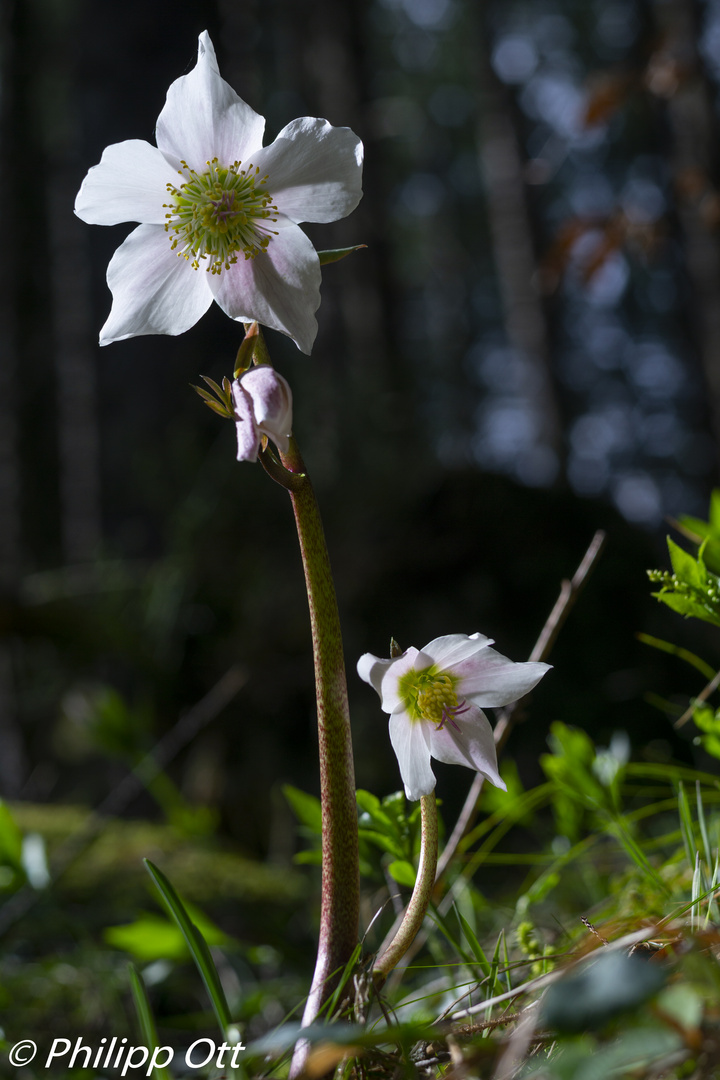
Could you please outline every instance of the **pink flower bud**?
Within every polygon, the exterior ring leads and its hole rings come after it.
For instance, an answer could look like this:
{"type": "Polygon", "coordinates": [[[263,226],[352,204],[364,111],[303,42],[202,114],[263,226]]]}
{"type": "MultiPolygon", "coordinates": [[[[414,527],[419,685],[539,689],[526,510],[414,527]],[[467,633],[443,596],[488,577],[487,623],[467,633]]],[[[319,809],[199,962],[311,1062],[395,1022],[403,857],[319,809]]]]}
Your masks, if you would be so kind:
{"type": "Polygon", "coordinates": [[[257,461],[262,436],[270,437],[282,452],[287,452],[292,428],[292,393],[286,380],[270,366],[263,364],[251,368],[232,384],[233,401],[235,409],[238,450],[237,459],[243,461],[257,461]]]}

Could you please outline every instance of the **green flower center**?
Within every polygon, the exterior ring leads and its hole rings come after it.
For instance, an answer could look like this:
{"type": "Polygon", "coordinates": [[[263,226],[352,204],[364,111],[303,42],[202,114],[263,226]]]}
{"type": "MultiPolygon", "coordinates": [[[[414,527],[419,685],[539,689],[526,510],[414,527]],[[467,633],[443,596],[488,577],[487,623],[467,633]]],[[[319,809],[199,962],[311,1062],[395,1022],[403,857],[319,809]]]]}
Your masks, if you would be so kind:
{"type": "Polygon", "coordinates": [[[171,236],[171,248],[191,263],[193,269],[199,269],[203,260],[207,262],[205,269],[215,275],[237,262],[239,252],[247,259],[255,258],[258,253],[266,251],[274,232],[267,227],[267,220],[276,221],[277,207],[272,204],[272,196],[264,189],[268,176],[259,179],[259,168],[241,169],[239,160],[226,168],[215,159],[207,162],[208,170],[200,175],[183,161],[178,175],[188,177],[179,187],[166,185],[173,201],[164,205],[167,209],[165,229],[171,236]]]}
{"type": "Polygon", "coordinates": [[[407,712],[413,720],[427,720],[437,724],[441,729],[447,721],[457,727],[453,718],[457,712],[464,711],[464,703],[459,704],[455,688],[458,679],[433,667],[418,671],[413,670],[406,672],[399,680],[398,689],[404,701],[407,712]]]}

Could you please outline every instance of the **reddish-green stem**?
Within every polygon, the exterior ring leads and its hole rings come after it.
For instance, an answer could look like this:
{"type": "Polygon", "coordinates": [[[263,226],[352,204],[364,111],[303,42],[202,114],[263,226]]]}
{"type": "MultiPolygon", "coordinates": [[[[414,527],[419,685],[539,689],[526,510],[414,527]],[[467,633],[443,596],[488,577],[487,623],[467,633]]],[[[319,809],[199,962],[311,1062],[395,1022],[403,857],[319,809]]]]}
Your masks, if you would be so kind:
{"type": "Polygon", "coordinates": [[[413,892],[400,927],[388,947],[376,961],[373,970],[373,981],[378,990],[383,986],[389,974],[409,948],[420,930],[430,901],[434,885],[438,854],[438,832],[437,809],[434,793],[421,797],[421,847],[419,865],[413,892]]]}
{"type": "MultiPolygon", "coordinates": [[[[315,972],[303,1019],[304,1026],[312,1023],[334,988],[336,973],[344,968],[357,944],[359,908],[358,833],[354,772],[345,671],[340,624],[335,591],[319,508],[296,442],[291,438],[288,452],[280,455],[284,468],[293,474],[292,483],[287,485],[294,511],[304,570],[310,613],[315,669],[319,745],[322,816],[322,891],[320,933],[315,972]]],[[[297,1053],[292,1066],[295,1074],[302,1068],[297,1053]]]]}

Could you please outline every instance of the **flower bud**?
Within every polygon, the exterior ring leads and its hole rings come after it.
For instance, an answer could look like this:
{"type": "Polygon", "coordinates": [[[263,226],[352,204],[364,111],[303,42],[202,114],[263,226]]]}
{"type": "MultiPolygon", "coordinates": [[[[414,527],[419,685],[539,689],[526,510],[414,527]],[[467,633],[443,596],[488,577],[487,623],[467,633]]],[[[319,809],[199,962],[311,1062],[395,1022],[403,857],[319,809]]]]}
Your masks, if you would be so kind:
{"type": "Polygon", "coordinates": [[[287,452],[292,428],[292,393],[286,380],[269,365],[262,364],[251,368],[231,384],[238,442],[238,460],[256,461],[262,436],[270,437],[282,452],[287,452]]]}

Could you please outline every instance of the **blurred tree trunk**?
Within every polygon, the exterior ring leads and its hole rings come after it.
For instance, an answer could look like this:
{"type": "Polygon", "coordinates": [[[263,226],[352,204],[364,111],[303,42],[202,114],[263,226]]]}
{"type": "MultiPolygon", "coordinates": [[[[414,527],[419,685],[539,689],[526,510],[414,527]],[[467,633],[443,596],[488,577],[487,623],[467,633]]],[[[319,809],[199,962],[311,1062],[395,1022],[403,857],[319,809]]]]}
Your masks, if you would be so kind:
{"type": "Polygon", "coordinates": [[[62,10],[41,0],[39,24],[46,29],[44,77],[47,96],[40,122],[43,133],[47,167],[46,205],[51,263],[51,291],[54,355],[57,389],[57,418],[62,547],[65,563],[87,562],[98,555],[101,537],[99,438],[95,363],[97,338],[92,327],[89,273],[89,230],[71,212],[77,190],[77,177],[82,174],[78,152],[80,141],[79,121],[72,94],[76,83],[74,68],[75,15],[71,6],[62,10]]]}
{"type": "Polygon", "coordinates": [[[401,394],[407,395],[407,384],[398,362],[390,363],[392,285],[390,281],[386,215],[387,193],[381,189],[379,159],[368,145],[368,81],[372,76],[374,55],[368,22],[368,6],[361,0],[347,0],[342,5],[330,0],[281,0],[277,18],[284,31],[284,40],[279,34],[276,47],[288,88],[301,93],[311,114],[326,118],[333,125],[351,127],[366,143],[362,201],[349,219],[321,226],[317,234],[318,247],[331,248],[364,243],[368,248],[323,271],[323,299],[319,314],[318,360],[326,366],[324,384],[326,397],[316,405],[317,431],[324,446],[321,462],[328,474],[317,482],[332,481],[332,471],[341,470],[346,477],[355,471],[375,472],[379,463],[370,459],[375,443],[363,437],[370,417],[408,450],[409,432],[400,430],[409,414],[406,398],[399,409],[395,406],[401,394]]]}
{"type": "Polygon", "coordinates": [[[539,428],[537,438],[538,444],[552,451],[562,468],[563,458],[562,425],[551,364],[547,321],[541,298],[536,287],[537,269],[532,226],[526,195],[524,177],[524,160],[515,127],[515,119],[508,94],[493,72],[490,61],[492,42],[485,11],[471,7],[467,10],[471,31],[468,35],[468,65],[479,99],[478,153],[484,182],[494,257],[503,307],[505,328],[509,344],[531,364],[533,375],[533,391],[539,428]]]}
{"type": "Polygon", "coordinates": [[[690,324],[694,333],[705,376],[709,414],[717,452],[716,462],[720,465],[720,243],[717,236],[720,223],[720,197],[718,193],[718,129],[710,90],[698,51],[698,14],[693,0],[654,0],[653,7],[660,45],[649,65],[647,79],[650,91],[666,99],[672,142],[670,156],[677,197],[676,203],[691,290],[690,324]]]}
{"type": "MultiPolygon", "coordinates": [[[[18,331],[16,315],[18,309],[17,278],[13,259],[5,258],[0,263],[0,596],[15,591],[22,569],[20,497],[20,468],[17,413],[18,331]]],[[[19,793],[25,769],[17,715],[11,651],[8,643],[0,638],[0,796],[13,798],[19,793]]],[[[6,3],[0,16],[0,153],[5,163],[20,159],[16,127],[15,88],[19,79],[14,44],[13,26],[15,11],[14,4],[6,3]]],[[[0,170],[0,205],[6,208],[14,207],[18,171],[6,167],[0,170]]],[[[16,252],[19,246],[17,214],[6,213],[3,223],[6,252],[16,252]]]]}

